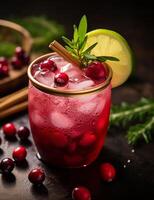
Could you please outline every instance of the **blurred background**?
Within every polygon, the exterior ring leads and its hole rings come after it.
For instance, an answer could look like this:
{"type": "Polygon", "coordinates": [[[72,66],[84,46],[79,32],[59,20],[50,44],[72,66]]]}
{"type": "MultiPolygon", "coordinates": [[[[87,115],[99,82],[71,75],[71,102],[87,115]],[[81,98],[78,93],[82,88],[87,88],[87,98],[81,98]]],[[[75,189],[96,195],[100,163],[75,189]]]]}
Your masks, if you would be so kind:
{"type": "MultiPolygon", "coordinates": [[[[49,20],[54,21],[54,26],[56,31],[55,35],[49,34],[47,37],[47,39],[40,48],[42,48],[42,52],[45,51],[49,51],[48,47],[49,41],[52,41],[54,37],[60,38],[60,36],[64,34],[71,37],[73,29],[72,28],[73,24],[78,24],[80,19],[83,14],[86,14],[88,19],[88,31],[99,28],[104,28],[111,29],[118,32],[127,39],[130,45],[135,52],[136,60],[136,69],[135,76],[136,84],[138,81],[138,87],[140,87],[140,83],[146,84],[145,94],[148,90],[147,96],[152,96],[153,90],[152,84],[154,83],[153,76],[154,68],[153,66],[154,50],[153,46],[154,42],[154,31],[153,24],[154,12],[152,4],[152,1],[123,1],[117,0],[103,1],[84,1],[52,0],[33,0],[29,1],[17,0],[10,1],[6,0],[1,2],[0,11],[0,18],[3,19],[15,20],[16,22],[20,21],[26,17],[33,16],[41,20],[43,16],[44,17],[49,20]]],[[[40,29],[38,27],[37,33],[43,34],[40,36],[46,35],[46,30],[40,29]]],[[[124,96],[124,100],[126,99],[124,96]]]]}

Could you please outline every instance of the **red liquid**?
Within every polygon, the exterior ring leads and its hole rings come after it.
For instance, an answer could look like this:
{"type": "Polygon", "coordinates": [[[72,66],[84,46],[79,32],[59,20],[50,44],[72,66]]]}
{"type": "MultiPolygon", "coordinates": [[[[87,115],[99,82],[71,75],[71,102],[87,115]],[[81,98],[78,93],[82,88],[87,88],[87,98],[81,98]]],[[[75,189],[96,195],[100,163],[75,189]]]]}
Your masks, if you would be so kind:
{"type": "MultiPolygon", "coordinates": [[[[34,140],[38,151],[42,159],[46,162],[50,164],[55,165],[62,167],[80,167],[88,165],[96,159],[100,152],[104,143],[105,136],[107,131],[109,119],[110,107],[111,88],[109,84],[104,90],[78,96],[58,96],[45,93],[39,90],[30,84],[29,87],[29,116],[31,128],[34,140]]],[[[81,74],[77,73],[76,68],[73,72],[68,71],[68,75],[73,76],[71,82],[67,86],[62,89],[67,90],[74,88],[77,89],[85,87],[89,84],[93,86],[94,85],[92,81],[86,78],[80,78],[81,74]],[[74,73],[78,75],[72,75],[74,73]],[[75,84],[75,78],[77,82],[75,84]]],[[[61,70],[63,65],[66,65],[66,62],[57,60],[57,65],[59,64],[61,70]]],[[[49,80],[51,87],[53,87],[53,79],[49,80]]],[[[39,82],[43,82],[42,80],[38,78],[39,82]]],[[[47,75],[50,77],[50,74],[47,75]]],[[[44,77],[46,78],[46,74],[44,77]]]]}

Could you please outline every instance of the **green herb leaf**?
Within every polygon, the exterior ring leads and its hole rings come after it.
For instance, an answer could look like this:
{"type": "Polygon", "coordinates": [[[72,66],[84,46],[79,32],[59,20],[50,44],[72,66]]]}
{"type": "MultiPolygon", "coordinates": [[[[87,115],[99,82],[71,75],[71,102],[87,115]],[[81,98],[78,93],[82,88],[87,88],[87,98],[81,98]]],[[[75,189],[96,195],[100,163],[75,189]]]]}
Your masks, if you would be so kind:
{"type": "Polygon", "coordinates": [[[109,56],[99,56],[96,58],[100,61],[105,62],[106,60],[115,61],[119,61],[119,59],[115,57],[109,56]]]}
{"type": "Polygon", "coordinates": [[[81,18],[78,29],[79,39],[79,43],[82,43],[85,37],[87,30],[87,19],[85,15],[81,18]]]}
{"type": "Polygon", "coordinates": [[[73,37],[74,43],[77,43],[78,39],[78,33],[77,26],[75,25],[72,27],[74,28],[74,32],[73,37]]]}
{"type": "Polygon", "coordinates": [[[79,50],[81,53],[82,55],[82,51],[85,47],[87,40],[88,37],[86,36],[81,44],[80,43],[79,50]]]}
{"type": "Polygon", "coordinates": [[[84,54],[85,58],[89,60],[96,60],[97,58],[97,57],[93,55],[86,53],[88,54],[84,54]]]}
{"type": "Polygon", "coordinates": [[[74,46],[73,42],[64,36],[62,36],[63,41],[67,44],[69,44],[67,45],[73,48],[74,48],[74,46]]]}
{"type": "MultiPolygon", "coordinates": [[[[84,51],[83,50],[82,54],[86,54],[91,52],[91,51],[97,44],[97,42],[95,43],[89,47],[84,51]]],[[[97,57],[96,56],[96,58],[97,58],[97,57]]]]}

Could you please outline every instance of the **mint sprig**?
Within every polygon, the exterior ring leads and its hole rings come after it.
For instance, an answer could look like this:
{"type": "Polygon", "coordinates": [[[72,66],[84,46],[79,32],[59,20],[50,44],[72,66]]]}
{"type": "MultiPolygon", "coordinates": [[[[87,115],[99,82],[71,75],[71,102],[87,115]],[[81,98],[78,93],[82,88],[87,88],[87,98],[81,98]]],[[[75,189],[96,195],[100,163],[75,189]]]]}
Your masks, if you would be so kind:
{"type": "Polygon", "coordinates": [[[81,19],[79,23],[78,28],[75,24],[73,27],[74,28],[73,39],[71,40],[66,37],[62,36],[63,41],[66,43],[65,49],[66,48],[76,59],[78,59],[81,64],[81,67],[85,67],[88,66],[89,63],[93,61],[97,61],[104,62],[108,60],[113,61],[119,61],[119,59],[115,57],[109,56],[96,56],[92,54],[91,53],[92,49],[98,44],[96,43],[95,43],[90,46],[86,49],[85,50],[85,46],[87,41],[87,17],[84,15],[81,19]]]}

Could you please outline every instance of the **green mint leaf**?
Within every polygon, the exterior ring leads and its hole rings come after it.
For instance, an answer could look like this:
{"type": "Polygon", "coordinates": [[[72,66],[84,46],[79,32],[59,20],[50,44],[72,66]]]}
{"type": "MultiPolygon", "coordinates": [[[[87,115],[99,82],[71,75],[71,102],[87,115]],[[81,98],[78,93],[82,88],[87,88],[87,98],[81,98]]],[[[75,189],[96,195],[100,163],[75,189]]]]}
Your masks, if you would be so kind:
{"type": "Polygon", "coordinates": [[[62,36],[63,41],[69,46],[72,48],[74,48],[74,43],[70,40],[64,36],[62,36]]]}
{"type": "Polygon", "coordinates": [[[75,25],[72,27],[74,28],[74,32],[73,37],[74,43],[77,43],[78,39],[78,33],[77,26],[75,25]]]}
{"type": "Polygon", "coordinates": [[[83,52],[82,53],[83,55],[91,52],[91,51],[97,44],[97,42],[95,43],[89,47],[83,52]]]}
{"type": "Polygon", "coordinates": [[[79,42],[80,43],[82,43],[85,37],[87,30],[87,20],[86,15],[83,15],[83,16],[80,21],[78,28],[79,42]]]}
{"type": "Polygon", "coordinates": [[[115,57],[109,56],[98,56],[97,59],[98,61],[105,62],[106,60],[115,61],[119,61],[119,59],[115,57]]]}

